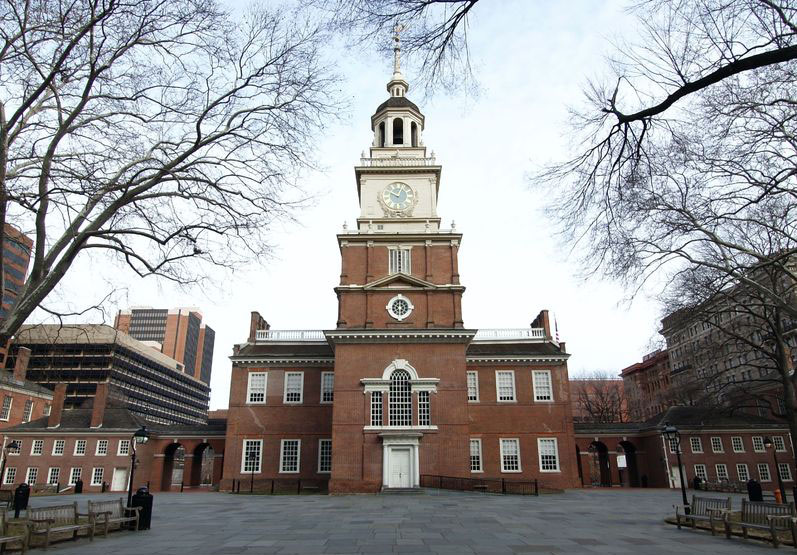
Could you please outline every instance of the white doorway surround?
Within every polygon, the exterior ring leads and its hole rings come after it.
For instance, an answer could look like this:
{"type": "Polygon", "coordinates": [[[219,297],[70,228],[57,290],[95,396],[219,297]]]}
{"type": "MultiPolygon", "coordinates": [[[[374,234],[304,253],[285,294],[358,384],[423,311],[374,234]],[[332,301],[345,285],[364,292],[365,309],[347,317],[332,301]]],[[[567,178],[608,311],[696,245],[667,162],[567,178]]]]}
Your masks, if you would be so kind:
{"type": "Polygon", "coordinates": [[[117,467],[119,468],[114,468],[111,486],[111,491],[125,491],[127,488],[127,467],[117,467]]]}
{"type": "Polygon", "coordinates": [[[418,450],[421,433],[401,431],[392,431],[379,434],[383,442],[383,488],[416,488],[420,486],[419,454],[418,450]]]}

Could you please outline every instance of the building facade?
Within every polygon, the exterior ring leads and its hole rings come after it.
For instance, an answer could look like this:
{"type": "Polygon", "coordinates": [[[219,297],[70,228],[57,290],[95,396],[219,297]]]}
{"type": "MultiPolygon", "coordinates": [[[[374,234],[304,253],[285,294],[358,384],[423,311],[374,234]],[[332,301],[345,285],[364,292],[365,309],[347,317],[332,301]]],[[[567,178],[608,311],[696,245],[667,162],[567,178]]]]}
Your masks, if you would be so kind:
{"type": "Polygon", "coordinates": [[[642,361],[625,368],[621,372],[629,414],[629,420],[637,422],[645,421],[654,416],[663,412],[673,404],[674,395],[671,389],[671,369],[669,352],[665,349],[655,351],[644,356],[642,361]]]}
{"type": "Polygon", "coordinates": [[[144,342],[182,364],[185,372],[209,385],[212,371],[212,362],[215,340],[215,331],[204,323],[201,312],[195,308],[162,309],[143,307],[119,311],[115,319],[114,327],[140,341],[144,342]]]}
{"type": "Polygon", "coordinates": [[[30,348],[30,360],[27,373],[28,379],[51,389],[60,383],[67,383],[66,408],[76,408],[95,396],[98,384],[109,383],[111,396],[123,402],[133,413],[159,424],[200,424],[206,422],[210,389],[207,384],[183,371],[183,365],[124,333],[105,325],[95,324],[83,324],[74,326],[46,325],[22,326],[7,358],[6,367],[13,367],[21,347],[30,348]]]}
{"type": "Polygon", "coordinates": [[[391,96],[371,116],[372,145],[355,170],[360,212],[355,229],[344,229],[337,237],[341,258],[336,329],[323,331],[273,331],[259,314],[253,313],[248,341],[234,348],[223,487],[231,487],[232,480],[267,480],[290,477],[328,481],[329,492],[364,492],[419,487],[427,475],[537,480],[554,488],[578,485],[565,344],[553,339],[546,310],[527,328],[516,330],[478,330],[465,327],[461,304],[465,288],[459,278],[458,259],[462,236],[455,228],[443,229],[437,207],[442,169],[424,145],[425,116],[406,96],[408,85],[400,71],[398,60],[387,89],[391,96]]]}
{"type": "MultiPolygon", "coordinates": [[[[7,442],[2,430],[49,415],[53,398],[52,391],[27,379],[26,375],[30,354],[29,349],[20,348],[12,371],[4,370],[0,372],[0,445],[5,446],[7,442]]],[[[3,455],[0,451],[0,459],[3,455]]]]}
{"type": "Polygon", "coordinates": [[[681,487],[676,454],[678,445],[663,438],[661,431],[666,423],[676,426],[680,433],[680,449],[683,474],[687,487],[692,487],[696,475],[704,482],[725,483],[736,482],[741,491],[750,478],[760,481],[763,489],[772,491],[778,487],[778,472],[789,494],[794,486],[795,466],[794,448],[786,425],[775,420],[749,415],[731,415],[698,407],[672,407],[645,422],[627,423],[576,423],[576,436],[581,481],[584,486],[681,487]],[[765,448],[767,437],[772,441],[773,448],[765,448]]]}
{"type": "Polygon", "coordinates": [[[28,269],[33,241],[19,230],[9,224],[5,224],[3,252],[3,268],[5,288],[3,293],[2,306],[0,306],[0,318],[4,318],[7,312],[16,302],[18,293],[24,285],[28,269]]]}

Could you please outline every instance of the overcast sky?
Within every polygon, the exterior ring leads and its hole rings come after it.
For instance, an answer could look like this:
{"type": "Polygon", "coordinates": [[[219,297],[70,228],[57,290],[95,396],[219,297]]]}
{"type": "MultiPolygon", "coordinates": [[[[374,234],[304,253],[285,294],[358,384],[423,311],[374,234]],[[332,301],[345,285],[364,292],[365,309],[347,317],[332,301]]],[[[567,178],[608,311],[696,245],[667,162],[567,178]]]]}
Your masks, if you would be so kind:
{"type": "MultiPolygon", "coordinates": [[[[463,235],[459,264],[461,280],[467,289],[463,302],[464,322],[470,328],[527,327],[542,308],[554,313],[562,340],[568,343],[571,376],[602,369],[614,373],[640,359],[657,337],[659,310],[653,303],[641,297],[629,305],[623,302],[627,295],[619,286],[596,278],[578,279],[576,261],[552,235],[551,224],[542,216],[543,193],[532,190],[528,175],[546,163],[568,157],[567,108],[581,101],[581,89],[587,78],[601,75],[612,41],[633,33],[633,22],[623,11],[624,2],[575,1],[567,2],[485,0],[472,10],[469,33],[475,70],[483,89],[478,98],[442,95],[423,102],[413,84],[412,65],[403,69],[411,87],[407,97],[417,102],[426,117],[425,142],[443,168],[438,209],[446,229],[453,219],[463,235]]],[[[391,74],[391,61],[370,52],[332,52],[345,79],[343,92],[352,106],[339,123],[329,126],[318,144],[323,171],[309,176],[301,186],[316,198],[315,206],[298,213],[298,222],[274,231],[273,241],[278,247],[272,260],[212,276],[214,283],[202,289],[182,290],[154,280],[139,280],[118,269],[103,275],[96,260],[83,260],[63,293],[76,304],[93,299],[101,287],[85,287],[92,279],[127,284],[108,314],[127,305],[197,306],[216,333],[211,409],[228,406],[231,346],[246,339],[250,311],[259,310],[275,329],[327,329],[335,327],[337,311],[334,290],[340,275],[340,258],[335,236],[345,221],[354,226],[358,210],[353,167],[371,142],[369,119],[376,107],[389,96],[384,88],[391,74]]]]}

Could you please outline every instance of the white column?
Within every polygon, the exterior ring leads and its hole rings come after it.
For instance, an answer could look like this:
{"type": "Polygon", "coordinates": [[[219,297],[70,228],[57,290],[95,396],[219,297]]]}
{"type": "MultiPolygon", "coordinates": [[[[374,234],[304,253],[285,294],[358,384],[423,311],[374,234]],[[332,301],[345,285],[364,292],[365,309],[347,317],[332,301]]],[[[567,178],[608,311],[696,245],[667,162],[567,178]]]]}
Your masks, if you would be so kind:
{"type": "Polygon", "coordinates": [[[420,477],[419,466],[419,445],[415,444],[413,447],[414,458],[413,471],[413,487],[420,487],[420,482],[419,475],[420,477]]]}
{"type": "Polygon", "coordinates": [[[405,145],[412,146],[411,137],[411,125],[410,118],[403,118],[403,144],[405,145]]]}
{"type": "Polygon", "coordinates": [[[393,146],[393,118],[386,118],[385,133],[386,134],[385,141],[385,147],[393,146]]]}
{"type": "Polygon", "coordinates": [[[389,445],[383,445],[383,487],[389,487],[389,445]]]}

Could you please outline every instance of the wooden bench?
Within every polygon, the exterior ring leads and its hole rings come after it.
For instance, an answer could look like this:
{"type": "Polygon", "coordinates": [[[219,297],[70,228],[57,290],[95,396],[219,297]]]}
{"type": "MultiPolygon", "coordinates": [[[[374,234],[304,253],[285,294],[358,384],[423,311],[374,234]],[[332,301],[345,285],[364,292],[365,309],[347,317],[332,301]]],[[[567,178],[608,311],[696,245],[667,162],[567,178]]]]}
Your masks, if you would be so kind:
{"type": "Polygon", "coordinates": [[[20,542],[22,554],[26,552],[29,546],[29,533],[28,522],[26,521],[20,523],[24,530],[23,534],[15,533],[10,533],[8,519],[8,514],[6,509],[0,509],[0,552],[4,552],[6,544],[14,542],[20,542]]]}
{"type": "Polygon", "coordinates": [[[698,520],[709,522],[712,535],[715,535],[714,522],[722,522],[725,514],[731,510],[731,498],[717,498],[705,497],[693,495],[689,514],[681,514],[682,509],[685,513],[685,508],[679,505],[675,505],[677,526],[680,530],[682,518],[687,524],[691,519],[691,527],[694,529],[698,520]]]}
{"type": "Polygon", "coordinates": [[[56,506],[35,508],[29,507],[27,511],[27,517],[31,524],[31,536],[43,535],[45,539],[44,549],[48,549],[52,534],[71,532],[73,541],[77,539],[79,531],[86,530],[90,541],[93,541],[95,529],[94,517],[89,514],[82,514],[78,512],[77,502],[72,504],[56,506]],[[80,517],[86,517],[89,522],[80,522],[80,517]]]}
{"type": "Polygon", "coordinates": [[[748,538],[748,528],[763,530],[769,530],[775,548],[779,547],[778,531],[791,531],[792,539],[797,547],[797,532],[795,524],[796,518],[794,503],[780,504],[742,500],[741,518],[739,522],[731,522],[729,513],[725,514],[725,531],[727,539],[731,537],[731,525],[735,524],[741,526],[744,539],[748,538]]]}
{"type": "Polygon", "coordinates": [[[139,527],[139,513],[142,507],[125,507],[122,497],[117,500],[95,502],[88,500],[88,512],[92,517],[96,525],[103,525],[104,535],[106,538],[111,524],[119,524],[121,529],[123,523],[135,523],[135,530],[138,531],[139,527]]]}

